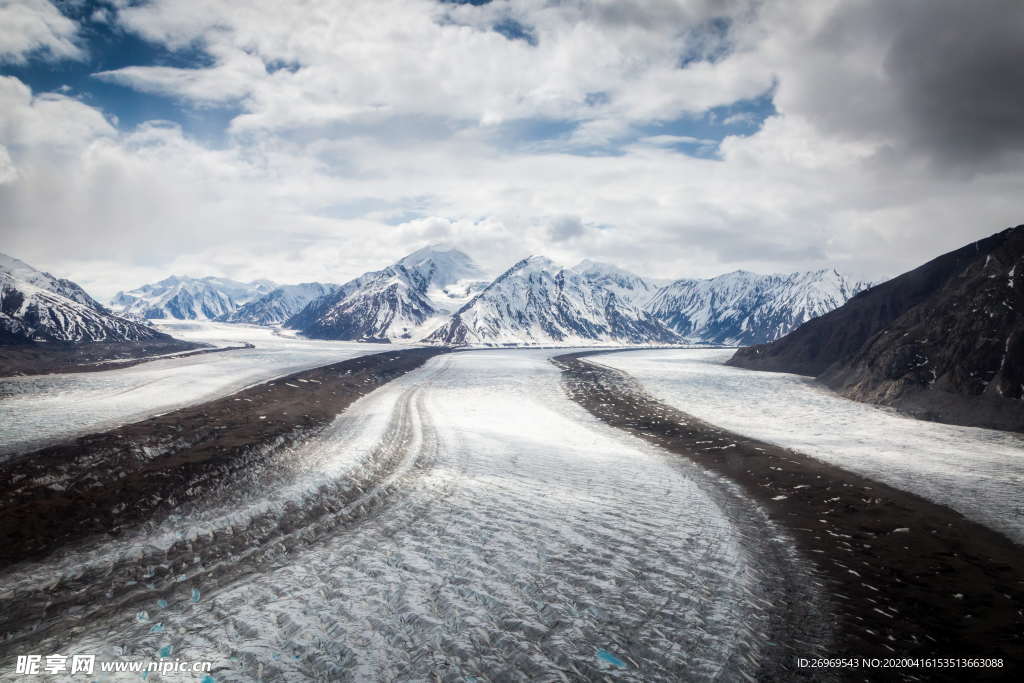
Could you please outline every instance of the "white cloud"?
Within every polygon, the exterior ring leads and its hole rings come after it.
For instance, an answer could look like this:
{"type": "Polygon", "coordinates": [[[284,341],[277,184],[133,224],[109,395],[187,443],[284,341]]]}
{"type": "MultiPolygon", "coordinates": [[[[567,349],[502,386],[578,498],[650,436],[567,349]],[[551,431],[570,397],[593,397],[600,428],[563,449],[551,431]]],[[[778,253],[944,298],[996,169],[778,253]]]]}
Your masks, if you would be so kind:
{"type": "Polygon", "coordinates": [[[266,75],[263,61],[242,52],[231,52],[217,66],[207,70],[173,68],[161,66],[134,66],[111,71],[99,72],[93,75],[102,80],[134,88],[141,91],[162,94],[168,94],[201,104],[225,103],[240,99],[251,92],[253,82],[266,75]]]}
{"type": "Polygon", "coordinates": [[[54,93],[34,95],[28,87],[16,78],[0,75],[0,143],[9,146],[60,148],[79,145],[98,137],[115,135],[116,131],[100,111],[72,98],[54,93]]]}
{"type": "Polygon", "coordinates": [[[717,141],[712,139],[689,136],[671,135],[660,135],[644,137],[637,141],[639,144],[643,144],[657,146],[673,146],[683,144],[706,145],[716,145],[717,141]]]}
{"type": "Polygon", "coordinates": [[[549,232],[550,239],[554,242],[560,242],[578,237],[584,234],[585,228],[581,220],[575,216],[560,216],[550,223],[549,232]]]}
{"type": "Polygon", "coordinates": [[[4,145],[0,144],[0,184],[11,182],[18,178],[18,172],[13,162],[7,149],[4,145]]]}
{"type": "Polygon", "coordinates": [[[750,112],[739,112],[726,117],[721,121],[725,125],[734,125],[738,124],[747,125],[757,125],[759,122],[756,116],[750,112]]]}
{"type": "Polygon", "coordinates": [[[151,123],[130,132],[116,131],[100,111],[75,99],[32,92],[15,78],[0,78],[0,177],[0,223],[6,248],[25,259],[86,280],[102,295],[174,272],[289,281],[340,281],[385,264],[425,243],[443,241],[463,247],[494,273],[533,252],[570,264],[588,256],[661,277],[712,275],[737,268],[773,271],[836,265],[870,277],[898,272],[1019,220],[1020,158],[955,176],[935,167],[936,154],[922,141],[907,142],[908,118],[886,66],[901,25],[886,4],[809,3],[549,2],[526,0],[465,7],[420,0],[285,3],[180,0],[122,7],[116,19],[121,25],[168,46],[206,51],[213,65],[194,69],[135,66],[103,74],[105,79],[201,104],[230,102],[241,110],[222,144],[207,147],[174,125],[151,123]],[[637,135],[645,122],[687,117],[761,92],[773,85],[777,113],[752,135],[727,137],[714,161],[679,154],[677,145],[705,143],[704,135],[637,135]],[[730,16],[729,50],[714,61],[677,68],[695,29],[719,12],[730,16]],[[519,119],[567,119],[579,125],[557,144],[497,140],[505,123],[519,119]],[[488,30],[503,17],[517,20],[536,36],[536,46],[488,30]],[[616,154],[583,156],[568,151],[617,144],[616,154]]]}
{"type": "Polygon", "coordinates": [[[103,73],[101,77],[151,92],[161,92],[202,102],[244,96],[245,115],[234,121],[235,130],[274,129],[410,114],[448,117],[490,125],[522,117],[599,118],[602,112],[627,121],[663,120],[761,94],[771,85],[771,75],[743,53],[716,65],[698,63],[687,69],[678,68],[694,23],[712,16],[712,7],[677,2],[639,3],[625,13],[620,3],[564,3],[555,5],[535,0],[478,7],[445,5],[431,0],[317,0],[299,5],[262,0],[241,6],[227,0],[177,0],[130,7],[120,13],[122,25],[173,48],[196,44],[204,46],[216,63],[204,68],[134,67],[103,73]],[[523,21],[536,37],[536,47],[522,40],[510,40],[490,28],[507,17],[523,21]],[[588,94],[603,92],[603,103],[595,107],[588,94]]]}
{"type": "Polygon", "coordinates": [[[30,53],[39,52],[41,56],[50,59],[83,59],[86,55],[75,43],[78,27],[74,22],[64,16],[50,0],[0,0],[0,62],[23,63],[30,53]]]}

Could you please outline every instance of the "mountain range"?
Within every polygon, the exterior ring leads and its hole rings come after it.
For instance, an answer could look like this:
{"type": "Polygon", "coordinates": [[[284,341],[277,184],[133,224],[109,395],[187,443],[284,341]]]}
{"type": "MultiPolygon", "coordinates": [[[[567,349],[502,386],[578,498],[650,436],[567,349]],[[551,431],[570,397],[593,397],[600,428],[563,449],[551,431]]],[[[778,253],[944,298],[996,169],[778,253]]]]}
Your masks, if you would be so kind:
{"type": "Polygon", "coordinates": [[[761,275],[740,271],[705,280],[685,279],[672,282],[642,277],[612,265],[587,260],[568,268],[540,255],[521,260],[492,281],[462,250],[429,245],[380,270],[370,271],[341,285],[315,282],[280,286],[268,280],[241,282],[224,278],[175,276],[114,295],[110,305],[116,314],[100,305],[73,282],[53,278],[6,256],[5,277],[12,282],[19,273],[19,285],[7,284],[5,323],[9,339],[52,338],[67,341],[94,341],[101,338],[141,339],[157,333],[145,324],[146,319],[208,320],[288,327],[312,338],[387,341],[397,340],[452,345],[535,345],[712,343],[728,345],[769,342],[812,318],[834,309],[867,286],[829,270],[783,275],[761,275]],[[15,299],[34,287],[36,308],[15,308],[15,299]]]}
{"type": "Polygon", "coordinates": [[[811,375],[850,398],[894,406],[920,416],[955,423],[1024,430],[1024,319],[1018,311],[1024,310],[1024,226],[1017,226],[941,256],[892,280],[872,286],[829,269],[768,276],[740,270],[709,279],[656,280],[588,260],[567,268],[543,256],[526,257],[490,281],[468,255],[452,247],[431,246],[340,285],[313,282],[280,286],[266,279],[245,283],[222,278],[173,277],[114,296],[111,312],[70,280],[55,277],[0,253],[0,345],[52,343],[65,347],[86,342],[175,342],[146,324],[146,318],[203,319],[289,327],[311,338],[384,341],[401,340],[454,346],[607,345],[699,343],[742,346],[729,362],[740,367],[811,375]]]}
{"type": "Polygon", "coordinates": [[[113,313],[91,297],[77,283],[42,272],[15,258],[0,254],[0,344],[111,342],[166,340],[171,338],[142,323],[113,313]]]}
{"type": "Polygon", "coordinates": [[[741,271],[711,279],[668,282],[642,277],[612,265],[586,260],[568,269],[540,255],[521,260],[491,282],[481,278],[481,270],[460,250],[435,246],[422,249],[384,269],[367,273],[341,286],[335,293],[316,299],[284,325],[315,338],[358,339],[402,339],[452,345],[626,344],[691,343],[737,344],[765,342],[779,337],[805,321],[838,306],[869,285],[851,281],[832,269],[786,275],[758,275],[741,271]]]}
{"type": "Polygon", "coordinates": [[[267,294],[277,286],[267,279],[244,283],[224,278],[211,277],[195,278],[172,275],[164,280],[126,292],[118,292],[109,303],[120,312],[137,315],[147,319],[160,319],[167,318],[197,320],[217,320],[230,315],[239,307],[267,294]]]}
{"type": "Polygon", "coordinates": [[[305,308],[286,322],[286,326],[314,338],[387,340],[391,339],[420,340],[443,322],[449,314],[486,286],[481,270],[467,255],[456,249],[426,246],[382,270],[369,272],[342,285],[334,292],[313,301],[305,308]]]}
{"type": "Polygon", "coordinates": [[[312,338],[381,341],[398,340],[455,345],[622,344],[699,343],[734,345],[769,342],[815,317],[836,308],[869,284],[851,281],[833,269],[771,276],[739,271],[709,279],[657,280],[636,275],[613,265],[586,260],[569,269],[539,255],[522,260],[491,281],[466,253],[452,247],[428,246],[380,270],[370,271],[341,285],[316,283],[276,286],[265,280],[243,283],[217,278],[174,277],[115,296],[111,304],[123,312],[151,318],[205,319],[266,325],[281,324],[312,338]]]}
{"type": "Polygon", "coordinates": [[[678,342],[678,336],[635,303],[648,287],[638,278],[614,278],[609,282],[605,278],[608,274],[619,275],[624,271],[594,269],[595,264],[588,263],[578,270],[562,268],[543,256],[533,256],[515,264],[459,309],[439,328],[426,337],[425,341],[451,345],[478,344],[515,345],[519,344],[662,343],[678,342]],[[626,295],[616,292],[621,288],[631,293],[626,295]]]}
{"type": "Polygon", "coordinates": [[[216,319],[226,322],[262,325],[276,325],[286,321],[299,312],[313,300],[329,295],[337,291],[339,286],[335,284],[312,282],[293,285],[284,285],[276,287],[265,294],[238,307],[216,319]]]}
{"type": "Polygon", "coordinates": [[[849,398],[893,406],[918,416],[961,424],[1024,430],[1024,287],[1024,226],[1014,227],[956,250],[850,298],[844,305],[809,322],[772,343],[740,348],[729,362],[738,367],[812,375],[849,398]]]}
{"type": "Polygon", "coordinates": [[[727,345],[746,345],[774,340],[805,323],[840,306],[856,294],[870,287],[870,283],[850,281],[834,269],[829,269],[781,275],[761,275],[745,271],[737,271],[706,280],[679,280],[659,289],[645,308],[685,339],[727,345]]]}

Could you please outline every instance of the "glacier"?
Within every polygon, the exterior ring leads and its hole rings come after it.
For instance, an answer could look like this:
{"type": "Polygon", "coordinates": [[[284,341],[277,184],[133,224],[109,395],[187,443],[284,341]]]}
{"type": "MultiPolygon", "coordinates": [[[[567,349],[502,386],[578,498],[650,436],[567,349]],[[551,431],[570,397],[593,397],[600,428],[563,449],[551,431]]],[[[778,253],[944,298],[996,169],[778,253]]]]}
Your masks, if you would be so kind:
{"type": "Polygon", "coordinates": [[[247,386],[299,371],[358,356],[381,352],[386,346],[339,341],[312,341],[279,333],[272,328],[200,321],[162,321],[159,328],[177,338],[222,348],[250,344],[256,348],[227,351],[152,361],[122,369],[91,373],[58,374],[0,378],[0,422],[5,426],[0,432],[0,458],[84,433],[104,430],[171,410],[233,393],[247,386]]]}
{"type": "MultiPolygon", "coordinates": [[[[96,653],[100,658],[149,659],[165,649],[184,659],[215,661],[218,680],[407,680],[492,678],[545,679],[614,677],[619,680],[751,678],[776,642],[792,635],[774,633],[770,625],[795,594],[811,613],[824,609],[811,572],[792,551],[786,535],[730,485],[592,418],[562,394],[559,371],[549,361],[554,349],[447,353],[359,400],[328,429],[294,451],[302,473],[290,484],[249,492],[227,491],[222,505],[165,521],[147,534],[122,537],[22,569],[4,582],[23,595],[90,575],[113,587],[130,578],[103,568],[118,558],[132,558],[140,570],[158,563],[169,543],[190,544],[194,559],[180,575],[129,588],[149,593],[144,604],[114,609],[93,602],[71,628],[55,633],[38,647],[96,653]],[[215,561],[205,558],[220,534],[245,535],[262,509],[290,516],[326,485],[363,467],[382,444],[401,449],[402,465],[353,504],[353,515],[374,496],[389,496],[388,505],[368,509],[358,523],[317,536],[295,528],[298,543],[254,545],[249,552],[262,568],[225,583],[215,561]]],[[[808,637],[807,652],[818,652],[821,644],[808,637]]],[[[49,618],[63,618],[59,606],[49,618]]]]}
{"type": "Polygon", "coordinates": [[[1024,488],[1024,437],[1014,433],[929,422],[901,415],[893,410],[844,398],[807,377],[791,374],[753,371],[724,365],[733,353],[727,350],[639,350],[602,354],[587,359],[626,372],[642,384],[655,398],[705,421],[739,434],[773,443],[828,462],[955,509],[971,519],[997,530],[1019,543],[1024,543],[1024,520],[1021,493],[1024,488]]]}

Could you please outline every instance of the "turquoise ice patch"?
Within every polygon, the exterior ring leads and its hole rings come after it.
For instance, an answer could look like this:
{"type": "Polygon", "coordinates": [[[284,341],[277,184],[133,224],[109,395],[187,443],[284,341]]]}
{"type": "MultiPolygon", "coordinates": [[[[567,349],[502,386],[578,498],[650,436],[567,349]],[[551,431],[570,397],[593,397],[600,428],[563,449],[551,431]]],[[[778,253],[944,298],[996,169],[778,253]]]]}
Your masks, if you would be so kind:
{"type": "Polygon", "coordinates": [[[619,668],[625,668],[628,666],[622,660],[605,650],[597,650],[596,656],[601,660],[619,668]]]}

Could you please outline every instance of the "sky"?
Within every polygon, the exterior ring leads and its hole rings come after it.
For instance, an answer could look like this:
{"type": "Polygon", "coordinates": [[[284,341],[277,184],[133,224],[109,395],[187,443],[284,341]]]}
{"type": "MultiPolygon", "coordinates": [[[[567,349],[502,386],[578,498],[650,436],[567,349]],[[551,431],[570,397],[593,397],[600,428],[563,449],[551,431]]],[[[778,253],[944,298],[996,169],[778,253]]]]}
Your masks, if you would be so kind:
{"type": "Polygon", "coordinates": [[[456,245],[494,274],[532,253],[569,265],[589,257],[657,278],[707,277],[739,269],[779,273],[830,267],[866,280],[893,276],[944,252],[1024,221],[1024,4],[1016,0],[778,0],[246,0],[0,0],[0,251],[79,283],[99,298],[174,274],[336,283],[383,266],[426,244],[456,245]]]}

